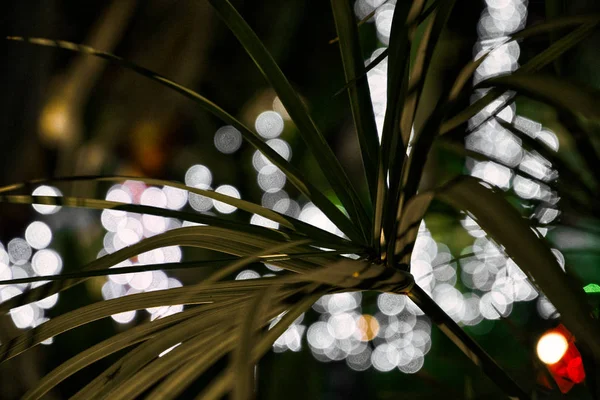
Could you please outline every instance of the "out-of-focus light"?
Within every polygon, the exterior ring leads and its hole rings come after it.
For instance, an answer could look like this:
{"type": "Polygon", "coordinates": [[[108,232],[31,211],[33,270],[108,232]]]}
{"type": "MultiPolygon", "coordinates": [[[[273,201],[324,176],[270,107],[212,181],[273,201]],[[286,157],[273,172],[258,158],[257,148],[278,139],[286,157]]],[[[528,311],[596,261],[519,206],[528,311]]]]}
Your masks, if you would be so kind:
{"type": "Polygon", "coordinates": [[[272,106],[274,111],[278,113],[285,120],[291,120],[291,118],[282,103],[278,96],[274,98],[272,106]]]}
{"type": "Polygon", "coordinates": [[[242,143],[242,136],[240,132],[233,126],[228,125],[222,127],[217,130],[214,136],[214,144],[217,149],[222,153],[229,154],[233,153],[239,149],[242,143]]]}
{"type": "Polygon", "coordinates": [[[253,214],[250,220],[250,224],[255,225],[276,229],[279,227],[279,223],[276,222],[257,214],[253,214]]]}
{"type": "Polygon", "coordinates": [[[52,250],[48,249],[44,249],[35,253],[32,259],[32,266],[34,270],[37,274],[41,276],[50,275],[54,274],[59,273],[62,268],[62,259],[58,253],[52,250]]]}
{"type": "Polygon", "coordinates": [[[165,194],[167,199],[167,206],[169,209],[178,210],[184,207],[187,202],[188,198],[188,192],[184,190],[168,186],[166,186],[162,189],[165,194]]]}
{"type": "MultiPolygon", "coordinates": [[[[204,212],[208,211],[212,208],[214,204],[213,199],[205,196],[194,193],[190,193],[189,196],[188,201],[191,207],[197,211],[204,212]]],[[[204,184],[191,185],[198,189],[206,190],[210,190],[210,187],[204,184]]]]}
{"type": "Polygon", "coordinates": [[[26,263],[31,256],[32,250],[30,246],[26,240],[19,238],[15,238],[8,243],[7,247],[9,258],[12,263],[16,265],[22,265],[26,263]]]}
{"type": "Polygon", "coordinates": [[[195,185],[202,185],[206,187],[210,186],[212,182],[212,174],[209,168],[203,165],[197,164],[199,165],[194,165],[187,170],[184,180],[187,186],[197,187],[195,185]]]}
{"type": "Polygon", "coordinates": [[[152,271],[145,271],[143,272],[133,273],[129,285],[133,288],[142,291],[148,289],[152,283],[153,277],[152,271]]]}
{"type": "Polygon", "coordinates": [[[376,337],[379,331],[380,327],[379,323],[376,318],[371,315],[363,314],[357,319],[356,324],[356,335],[358,339],[364,342],[369,341],[376,337]]]}
{"type": "Polygon", "coordinates": [[[377,301],[378,306],[381,311],[385,314],[390,316],[398,314],[404,310],[406,303],[406,298],[404,295],[400,295],[385,293],[383,293],[378,296],[377,301]]]}
{"type": "Polygon", "coordinates": [[[156,187],[149,187],[142,192],[140,199],[140,204],[143,205],[156,207],[163,208],[167,206],[167,197],[165,193],[160,189],[156,187]]]}
{"type": "Polygon", "coordinates": [[[25,234],[25,238],[30,246],[35,249],[42,249],[48,246],[52,239],[52,233],[49,227],[45,223],[38,221],[33,221],[26,229],[25,234]]]}
{"type": "Polygon", "coordinates": [[[260,136],[266,139],[270,139],[278,137],[282,132],[284,128],[284,121],[281,115],[274,111],[264,111],[256,118],[255,125],[256,130],[260,136]]]}
{"type": "MultiPolygon", "coordinates": [[[[220,185],[215,191],[218,193],[239,199],[241,198],[239,191],[234,187],[230,185],[220,185]]],[[[237,207],[226,203],[214,200],[214,207],[220,212],[224,214],[228,214],[232,213],[237,210],[237,207]]]]}
{"type": "Polygon", "coordinates": [[[394,7],[389,7],[381,6],[376,12],[375,19],[376,27],[379,39],[384,43],[388,43],[391,30],[392,21],[394,13],[394,7]]]}
{"type": "MultiPolygon", "coordinates": [[[[63,195],[59,190],[55,188],[50,186],[42,185],[35,189],[32,193],[33,196],[46,196],[59,197],[63,195]]],[[[61,209],[62,206],[33,204],[32,206],[38,213],[43,214],[53,214],[57,212],[61,209]]]]}
{"type": "Polygon", "coordinates": [[[592,284],[589,284],[584,287],[584,291],[587,293],[600,293],[600,285],[594,283],[590,283],[592,284]]]}
{"type": "Polygon", "coordinates": [[[20,307],[12,309],[10,312],[11,317],[16,327],[22,329],[29,327],[34,321],[34,310],[31,305],[25,305],[20,307]]]}
{"type": "Polygon", "coordinates": [[[73,112],[66,102],[54,101],[44,107],[42,111],[39,123],[40,133],[42,140],[52,144],[65,144],[71,141],[76,133],[74,121],[72,116],[73,112]]]}
{"type": "Polygon", "coordinates": [[[545,363],[553,378],[563,394],[568,393],[575,385],[585,381],[586,374],[581,355],[575,343],[575,339],[571,332],[563,325],[559,324],[558,326],[546,332],[540,339],[537,346],[537,353],[539,358],[545,363]]]}
{"type": "Polygon", "coordinates": [[[260,274],[252,270],[245,270],[238,273],[238,274],[235,279],[236,280],[242,280],[257,279],[261,277],[260,274]]]}
{"type": "Polygon", "coordinates": [[[266,192],[276,192],[282,189],[285,185],[287,179],[284,173],[277,167],[273,165],[265,165],[259,172],[257,179],[259,185],[262,190],[266,192]]]}
{"type": "Polygon", "coordinates": [[[565,337],[561,334],[557,332],[551,332],[543,335],[539,340],[536,347],[537,355],[541,361],[547,364],[556,364],[565,354],[569,346],[565,337]]]}
{"type": "Polygon", "coordinates": [[[299,219],[304,222],[306,222],[319,228],[338,235],[341,235],[341,231],[331,222],[323,212],[311,203],[307,203],[303,208],[299,216],[299,219]]]}
{"type": "Polygon", "coordinates": [[[120,313],[111,315],[112,319],[119,323],[124,324],[131,322],[135,317],[136,313],[136,311],[127,311],[120,313]]]}

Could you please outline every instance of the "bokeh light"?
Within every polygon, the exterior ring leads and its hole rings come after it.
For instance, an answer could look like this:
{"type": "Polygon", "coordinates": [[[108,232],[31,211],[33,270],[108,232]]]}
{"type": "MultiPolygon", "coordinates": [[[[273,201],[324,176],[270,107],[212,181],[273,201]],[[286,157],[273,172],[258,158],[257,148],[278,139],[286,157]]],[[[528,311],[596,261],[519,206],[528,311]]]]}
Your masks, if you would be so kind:
{"type": "Polygon", "coordinates": [[[256,117],[255,126],[256,131],[259,135],[266,139],[272,139],[277,137],[283,132],[284,126],[284,121],[281,115],[275,111],[264,111],[256,117]]]}
{"type": "Polygon", "coordinates": [[[220,128],[215,132],[214,139],[214,144],[217,150],[223,153],[227,154],[231,154],[237,151],[241,147],[242,141],[242,136],[239,130],[232,126],[228,125],[220,128]]]}
{"type": "MultiPolygon", "coordinates": [[[[56,188],[49,186],[43,185],[36,188],[32,193],[33,196],[46,196],[59,197],[63,194],[56,188]]],[[[34,210],[41,214],[53,214],[58,212],[62,208],[59,206],[51,205],[47,205],[33,204],[32,206],[34,210]]]]}
{"type": "Polygon", "coordinates": [[[547,364],[553,364],[558,362],[565,354],[568,348],[568,343],[565,337],[561,334],[557,332],[550,332],[543,335],[539,340],[536,347],[537,355],[541,361],[547,364]]]}
{"type": "MultiPolygon", "coordinates": [[[[218,193],[232,197],[238,199],[242,198],[239,192],[235,187],[230,185],[220,185],[215,191],[218,193]]],[[[230,214],[237,210],[237,207],[220,201],[214,200],[214,207],[221,213],[226,214],[230,214]]]]}

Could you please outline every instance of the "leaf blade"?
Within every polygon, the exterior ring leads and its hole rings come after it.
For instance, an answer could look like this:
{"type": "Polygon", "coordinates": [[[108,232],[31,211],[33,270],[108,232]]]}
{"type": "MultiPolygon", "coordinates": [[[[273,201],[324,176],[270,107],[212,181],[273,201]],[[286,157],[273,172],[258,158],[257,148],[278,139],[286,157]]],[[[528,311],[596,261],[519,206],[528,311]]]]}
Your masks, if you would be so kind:
{"type": "Polygon", "coordinates": [[[307,180],[298,169],[293,166],[263,141],[260,136],[224,110],[206,98],[195,92],[149,70],[110,53],[97,50],[88,46],[81,45],[66,41],[10,36],[6,39],[44,46],[55,47],[101,58],[111,61],[173,90],[192,100],[204,110],[210,113],[239,130],[244,138],[284,173],[295,187],[328,215],[331,220],[349,237],[358,242],[364,242],[364,238],[359,233],[355,227],[341,211],[322,193],[307,180]]]}
{"type": "Polygon", "coordinates": [[[443,201],[458,209],[467,210],[473,214],[481,227],[505,247],[507,253],[535,282],[560,312],[564,322],[580,341],[590,348],[596,358],[600,358],[600,343],[596,340],[600,335],[600,331],[591,317],[591,312],[588,308],[583,290],[571,282],[563,272],[549,248],[541,239],[536,236],[527,224],[502,196],[485,187],[473,178],[463,178],[452,183],[439,192],[438,197],[443,201]]]}
{"type": "Polygon", "coordinates": [[[298,128],[302,137],[315,158],[328,181],[352,220],[361,230],[365,242],[370,223],[364,207],[345,173],[327,142],[311,118],[306,107],[259,38],[228,0],[208,0],[215,10],[238,39],[247,53],[276,92],[285,108],[298,128]]]}
{"type": "MultiPolygon", "coordinates": [[[[362,81],[354,85],[350,85],[347,89],[355,127],[359,142],[367,182],[371,196],[371,206],[376,202],[377,188],[377,170],[380,158],[378,136],[368,82],[362,81]]],[[[337,32],[346,82],[350,82],[365,74],[365,69],[357,27],[354,21],[354,14],[347,0],[330,0],[337,32]]]]}

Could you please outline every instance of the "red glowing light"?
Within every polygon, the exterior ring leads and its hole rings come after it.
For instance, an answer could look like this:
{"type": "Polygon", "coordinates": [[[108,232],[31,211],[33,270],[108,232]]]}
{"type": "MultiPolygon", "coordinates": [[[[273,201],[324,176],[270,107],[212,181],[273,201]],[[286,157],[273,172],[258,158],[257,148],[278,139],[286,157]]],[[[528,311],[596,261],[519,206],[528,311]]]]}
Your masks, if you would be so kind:
{"type": "Polygon", "coordinates": [[[547,366],[562,393],[567,393],[576,384],[583,382],[585,378],[585,371],[583,365],[582,358],[580,353],[575,345],[575,338],[562,324],[546,332],[547,333],[555,332],[564,336],[566,339],[569,345],[567,350],[561,359],[555,363],[547,366]]]}

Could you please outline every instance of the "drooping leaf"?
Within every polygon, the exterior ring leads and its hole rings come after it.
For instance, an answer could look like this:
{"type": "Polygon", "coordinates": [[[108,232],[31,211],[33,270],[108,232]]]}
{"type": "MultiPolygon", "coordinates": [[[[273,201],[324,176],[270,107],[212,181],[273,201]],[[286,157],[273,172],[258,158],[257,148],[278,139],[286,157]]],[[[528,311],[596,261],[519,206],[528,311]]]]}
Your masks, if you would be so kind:
{"type": "Polygon", "coordinates": [[[600,111],[597,106],[600,96],[599,94],[575,84],[562,79],[547,75],[518,73],[513,75],[494,77],[482,82],[477,86],[495,86],[503,89],[514,90],[520,93],[549,104],[557,108],[568,111],[574,115],[580,115],[589,118],[596,119],[600,119],[600,111]]]}
{"type": "MultiPolygon", "coordinates": [[[[295,321],[297,317],[308,309],[323,293],[318,291],[306,297],[299,302],[290,308],[290,309],[260,340],[253,350],[253,361],[256,362],[267,352],[278,337],[295,321]]],[[[234,376],[230,370],[228,370],[220,376],[216,378],[210,386],[205,389],[198,395],[197,399],[219,399],[229,391],[234,381],[234,376]]],[[[197,364],[191,364],[185,370],[188,374],[193,371],[197,364]]],[[[191,380],[188,377],[188,382],[191,380]]]]}
{"type": "MultiPolygon", "coordinates": [[[[0,193],[10,192],[43,184],[52,184],[64,182],[123,182],[127,180],[135,180],[150,185],[162,185],[176,188],[207,197],[233,206],[245,211],[259,215],[276,222],[290,229],[307,234],[314,238],[320,238],[334,247],[338,245],[349,244],[347,240],[292,217],[277,212],[248,201],[229,196],[213,191],[190,187],[177,182],[151,178],[118,176],[75,176],[71,177],[48,179],[39,179],[17,184],[0,187],[0,193]]],[[[0,201],[11,202],[25,204],[31,204],[34,200],[42,203],[37,204],[58,204],[73,207],[81,207],[99,209],[115,209],[133,212],[138,212],[167,217],[172,217],[195,222],[226,227],[234,227],[243,231],[266,234],[269,230],[272,236],[277,233],[271,229],[250,225],[244,227],[242,223],[232,221],[203,214],[187,213],[177,214],[181,211],[166,210],[154,207],[120,203],[94,199],[71,198],[47,196],[0,196],[0,201]]]]}
{"type": "Polygon", "coordinates": [[[66,331],[91,322],[119,313],[147,308],[185,304],[211,303],[217,299],[221,299],[244,295],[246,291],[256,290],[269,286],[269,282],[255,280],[254,282],[247,282],[239,281],[223,283],[215,283],[208,287],[191,286],[141,293],[95,303],[53,318],[42,324],[1,345],[0,350],[0,362],[6,361],[39,343],[66,331]]]}
{"type": "Polygon", "coordinates": [[[11,36],[7,39],[39,45],[59,48],[105,59],[115,63],[152,80],[177,92],[192,100],[204,110],[214,115],[239,130],[244,138],[284,173],[293,185],[327,215],[330,220],[351,239],[358,242],[365,242],[365,238],[359,234],[357,230],[344,214],[322,193],[307,180],[298,169],[294,167],[263,141],[261,137],[234,117],[218,106],[199,94],[149,70],[107,52],[100,51],[90,47],[65,41],[11,36]]]}
{"type": "Polygon", "coordinates": [[[254,379],[254,371],[255,365],[252,359],[252,350],[255,345],[261,323],[267,314],[266,310],[270,301],[277,289],[274,285],[266,290],[259,292],[238,317],[240,322],[239,327],[239,341],[237,347],[234,349],[231,363],[229,368],[236,378],[232,397],[235,400],[243,400],[254,397],[255,390],[254,379]]]}
{"type": "MultiPolygon", "coordinates": [[[[572,48],[591,33],[600,20],[600,16],[594,16],[592,22],[589,22],[587,18],[583,20],[588,22],[549,46],[549,47],[535,56],[521,67],[516,73],[531,73],[539,70],[553,61],[572,48]]],[[[492,89],[481,98],[473,103],[463,110],[445,121],[440,130],[440,134],[444,134],[454,129],[464,123],[498,99],[503,96],[507,98],[494,108],[495,112],[501,110],[508,100],[504,90],[498,89],[492,89]]],[[[522,38],[546,32],[563,23],[567,26],[574,24],[578,25],[582,23],[579,19],[569,19],[554,21],[538,25],[524,30],[512,36],[513,39],[522,38]]]]}
{"type": "Polygon", "coordinates": [[[363,235],[362,240],[366,241],[367,234],[370,230],[371,223],[363,205],[348,178],[327,142],[311,118],[306,107],[262,42],[243,18],[228,0],[209,0],[210,3],[240,42],[245,50],[274,89],[283,105],[298,128],[300,134],[315,158],[322,171],[354,223],[360,227],[363,235]]]}
{"type": "Polygon", "coordinates": [[[600,343],[597,339],[600,335],[600,330],[591,316],[591,311],[587,305],[583,290],[574,283],[569,276],[564,273],[547,244],[537,236],[528,224],[520,215],[503,197],[501,193],[497,193],[485,187],[477,179],[464,177],[459,179],[445,187],[438,195],[440,199],[458,209],[468,211],[482,228],[503,247],[508,255],[531,278],[533,283],[540,288],[560,313],[565,324],[578,340],[586,345],[598,360],[600,357],[600,343]]]}
{"type": "Polygon", "coordinates": [[[23,400],[36,400],[41,398],[50,390],[72,375],[95,362],[107,357],[117,352],[126,348],[151,339],[163,329],[185,320],[198,313],[199,309],[191,309],[150,322],[139,325],[118,334],[95,345],[79,353],[63,363],[47,374],[32,388],[23,396],[23,400]]]}
{"type": "Polygon", "coordinates": [[[583,180],[581,175],[587,172],[577,170],[561,157],[559,153],[549,148],[546,144],[534,139],[519,128],[513,124],[510,124],[500,119],[496,119],[496,122],[519,138],[522,142],[524,148],[530,151],[536,152],[551,163],[554,169],[558,170],[561,178],[558,184],[562,183],[575,186],[587,194],[591,198],[595,197],[594,189],[587,180],[583,180]]]}
{"type": "MultiPolygon", "coordinates": [[[[112,253],[91,262],[84,267],[84,271],[108,268],[139,254],[158,248],[175,245],[203,247],[209,249],[235,255],[247,256],[262,250],[281,245],[281,242],[259,238],[257,236],[220,228],[205,226],[189,227],[175,229],[143,240],[135,244],[112,253]]],[[[85,278],[69,279],[62,281],[54,281],[23,293],[7,300],[0,304],[0,313],[5,313],[14,308],[39,300],[83,282],[85,278]]],[[[290,265],[290,261],[281,261],[292,269],[300,268],[297,272],[314,269],[316,264],[306,261],[298,260],[290,265]]]]}
{"type": "MultiPolygon", "coordinates": [[[[79,272],[66,273],[54,275],[32,276],[24,278],[17,278],[0,281],[0,285],[13,285],[30,283],[35,282],[58,281],[62,281],[70,279],[78,279],[102,276],[109,276],[161,270],[165,271],[172,270],[203,268],[208,268],[225,267],[230,265],[235,261],[240,260],[239,257],[230,257],[201,261],[188,261],[167,263],[135,265],[116,268],[87,270],[79,272]]],[[[286,269],[286,264],[281,264],[282,261],[310,259],[317,259],[317,263],[320,264],[329,257],[342,254],[346,254],[346,251],[319,251],[313,252],[275,254],[259,256],[261,262],[268,263],[284,269],[286,269]]]]}

